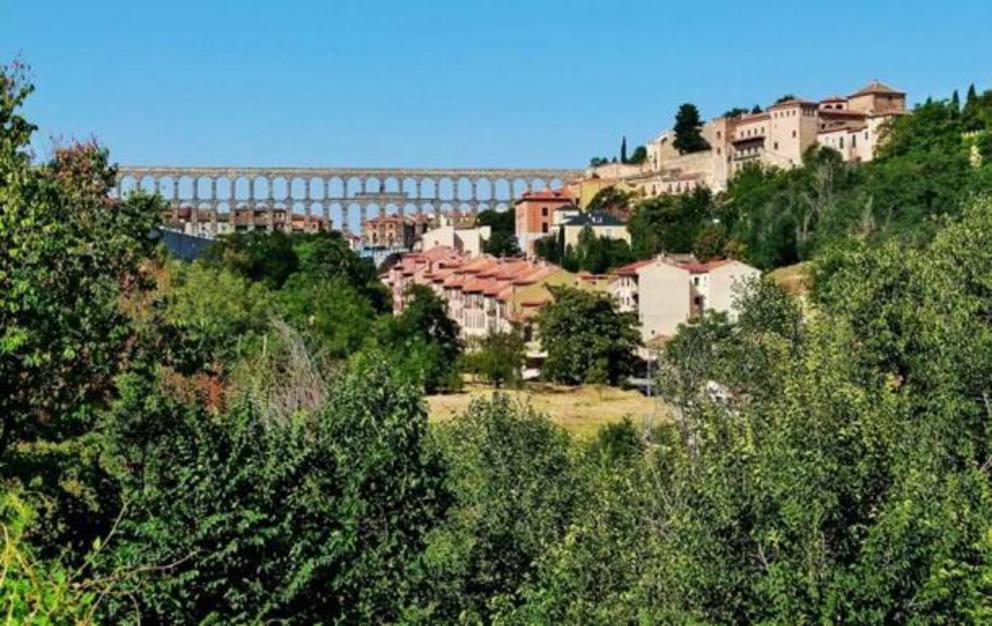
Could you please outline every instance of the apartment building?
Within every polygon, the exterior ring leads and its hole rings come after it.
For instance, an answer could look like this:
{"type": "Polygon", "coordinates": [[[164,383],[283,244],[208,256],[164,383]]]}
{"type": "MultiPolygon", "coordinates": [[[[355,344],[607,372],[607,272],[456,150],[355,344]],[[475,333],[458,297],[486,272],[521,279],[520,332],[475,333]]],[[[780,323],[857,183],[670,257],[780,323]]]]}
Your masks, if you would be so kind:
{"type": "Polygon", "coordinates": [[[427,286],[445,301],[448,315],[458,323],[462,339],[481,338],[497,332],[508,332],[515,327],[522,327],[526,338],[534,336],[529,327],[540,308],[554,299],[549,287],[565,285],[581,289],[605,289],[605,281],[594,277],[570,273],[555,265],[518,258],[499,258],[488,255],[466,256],[447,246],[438,246],[425,251],[405,255],[382,277],[392,291],[394,313],[400,313],[405,305],[406,291],[413,283],[427,286]]]}
{"type": "Polygon", "coordinates": [[[484,243],[491,238],[491,226],[471,227],[460,227],[452,225],[448,225],[429,230],[422,235],[419,244],[421,250],[428,250],[438,247],[446,247],[465,255],[482,255],[484,243]]]}
{"type": "Polygon", "coordinates": [[[204,208],[194,211],[190,206],[168,208],[162,215],[162,224],[189,235],[207,238],[239,232],[275,230],[284,232],[306,233],[331,232],[331,225],[322,216],[293,213],[284,208],[275,208],[270,211],[266,208],[238,208],[231,212],[217,212],[204,208]]]}
{"type": "Polygon", "coordinates": [[[630,264],[614,270],[608,289],[621,311],[637,313],[643,343],[649,345],[674,335],[679,325],[707,311],[726,312],[733,321],[738,313],[734,301],[736,287],[744,281],[760,275],[760,271],[739,261],[724,259],[700,263],[691,255],[657,256],[659,257],[630,264]]]}
{"type": "Polygon", "coordinates": [[[540,191],[524,193],[515,203],[515,231],[520,249],[530,258],[534,255],[535,242],[551,233],[556,222],[555,213],[560,210],[575,211],[575,200],[566,190],[558,190],[546,189],[540,191]]]}

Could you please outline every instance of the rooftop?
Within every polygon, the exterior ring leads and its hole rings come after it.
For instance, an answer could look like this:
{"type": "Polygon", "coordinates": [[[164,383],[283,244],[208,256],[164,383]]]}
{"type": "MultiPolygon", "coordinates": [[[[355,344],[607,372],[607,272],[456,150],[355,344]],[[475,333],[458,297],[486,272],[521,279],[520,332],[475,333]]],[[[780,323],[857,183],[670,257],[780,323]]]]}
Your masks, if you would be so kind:
{"type": "Polygon", "coordinates": [[[623,226],[625,222],[610,214],[598,212],[590,212],[588,213],[581,213],[566,220],[563,225],[570,226],[623,226]]]}
{"type": "Polygon", "coordinates": [[[887,85],[876,79],[874,79],[864,87],[849,96],[850,97],[854,97],[866,95],[882,94],[905,95],[905,93],[897,90],[887,85]]]}

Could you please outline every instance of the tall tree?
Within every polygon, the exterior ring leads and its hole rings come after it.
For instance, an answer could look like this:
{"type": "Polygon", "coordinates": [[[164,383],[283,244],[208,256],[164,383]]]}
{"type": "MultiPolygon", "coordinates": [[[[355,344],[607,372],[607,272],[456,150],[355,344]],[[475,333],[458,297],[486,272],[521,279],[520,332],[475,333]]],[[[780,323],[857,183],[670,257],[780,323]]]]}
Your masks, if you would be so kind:
{"type": "Polygon", "coordinates": [[[620,162],[625,164],[628,163],[627,152],[627,141],[625,136],[623,136],[621,145],[620,150],[620,162]]]}
{"type": "Polygon", "coordinates": [[[705,150],[710,147],[701,134],[702,123],[698,109],[693,103],[683,103],[677,113],[674,127],[675,137],[673,145],[682,154],[705,150]]]}
{"type": "Polygon", "coordinates": [[[589,383],[601,383],[617,384],[632,372],[634,360],[634,350],[640,343],[634,315],[618,311],[614,302],[607,295],[566,287],[551,287],[555,301],[544,307],[537,318],[542,347],[548,354],[542,374],[553,380],[570,384],[589,383]]]}

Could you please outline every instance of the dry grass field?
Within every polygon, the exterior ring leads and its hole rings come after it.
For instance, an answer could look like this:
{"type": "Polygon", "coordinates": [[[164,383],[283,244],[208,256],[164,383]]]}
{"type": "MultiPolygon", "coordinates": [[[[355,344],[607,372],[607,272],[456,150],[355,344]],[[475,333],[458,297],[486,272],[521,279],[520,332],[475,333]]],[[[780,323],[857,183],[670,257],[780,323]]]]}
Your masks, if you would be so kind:
{"type": "MultiPolygon", "coordinates": [[[[587,386],[571,387],[542,383],[532,383],[519,390],[506,390],[508,394],[516,400],[548,415],[555,422],[577,437],[593,436],[602,424],[621,421],[628,414],[635,424],[641,424],[650,419],[668,419],[667,407],[660,401],[646,397],[639,392],[604,386],[587,386]]],[[[460,393],[427,396],[431,421],[444,421],[465,410],[472,399],[492,395],[492,387],[470,384],[460,393]]]]}

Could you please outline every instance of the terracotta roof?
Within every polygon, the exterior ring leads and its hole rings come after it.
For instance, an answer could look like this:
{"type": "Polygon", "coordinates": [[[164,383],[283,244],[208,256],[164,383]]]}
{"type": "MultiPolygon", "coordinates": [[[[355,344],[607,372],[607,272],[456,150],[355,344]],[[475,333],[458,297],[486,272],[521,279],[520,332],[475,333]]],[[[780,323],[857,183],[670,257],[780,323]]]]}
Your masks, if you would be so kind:
{"type": "Polygon", "coordinates": [[[691,273],[706,273],[724,265],[734,262],[729,259],[715,259],[705,262],[699,262],[693,263],[691,262],[675,264],[679,267],[687,270],[691,273]]]}
{"type": "Polygon", "coordinates": [[[556,190],[547,189],[539,191],[525,192],[516,202],[548,200],[554,200],[570,202],[573,200],[572,196],[563,190],[556,190]]]}
{"type": "Polygon", "coordinates": [[[772,105],[768,107],[769,111],[771,109],[797,105],[814,106],[819,103],[803,99],[797,98],[793,98],[772,105]]]}
{"type": "Polygon", "coordinates": [[[882,94],[905,95],[905,92],[898,91],[876,79],[875,79],[859,90],[849,96],[854,97],[865,95],[882,94]]]}
{"type": "Polygon", "coordinates": [[[836,96],[831,96],[821,100],[820,103],[835,102],[846,102],[847,98],[840,96],[834,95],[836,96]]]}
{"type": "Polygon", "coordinates": [[[632,275],[636,274],[636,270],[651,264],[656,260],[653,259],[649,259],[647,260],[639,261],[622,266],[613,270],[613,274],[626,275],[632,275]]]}

